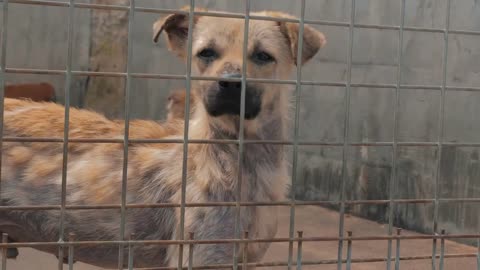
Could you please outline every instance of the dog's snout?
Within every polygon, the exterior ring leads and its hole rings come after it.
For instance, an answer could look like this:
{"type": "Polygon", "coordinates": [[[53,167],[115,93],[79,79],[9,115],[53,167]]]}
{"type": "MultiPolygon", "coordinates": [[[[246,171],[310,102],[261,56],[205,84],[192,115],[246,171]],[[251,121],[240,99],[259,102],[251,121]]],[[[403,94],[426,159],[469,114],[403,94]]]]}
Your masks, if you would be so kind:
{"type": "MultiPolygon", "coordinates": [[[[240,81],[224,80],[221,79],[218,83],[220,87],[220,90],[231,91],[240,91],[241,89],[241,83],[240,81]]],[[[222,76],[222,78],[229,79],[237,79],[241,78],[241,74],[234,73],[236,74],[226,74],[222,76]]]]}

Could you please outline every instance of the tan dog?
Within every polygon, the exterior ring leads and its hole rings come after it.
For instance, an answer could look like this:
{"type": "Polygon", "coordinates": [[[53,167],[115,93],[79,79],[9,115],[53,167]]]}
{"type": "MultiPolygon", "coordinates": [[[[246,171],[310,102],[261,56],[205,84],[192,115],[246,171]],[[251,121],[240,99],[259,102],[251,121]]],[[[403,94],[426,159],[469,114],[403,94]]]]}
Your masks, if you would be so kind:
{"type": "MultiPolygon", "coordinates": [[[[296,65],[299,28],[297,24],[271,21],[251,20],[249,29],[247,73],[242,75],[242,61],[244,20],[218,17],[195,16],[193,34],[193,75],[216,76],[231,78],[245,76],[252,78],[288,79],[296,65]]],[[[188,148],[186,203],[249,201],[268,202],[285,200],[285,190],[289,175],[283,146],[279,144],[245,144],[242,162],[242,181],[240,187],[238,179],[238,144],[190,144],[188,148]],[[237,187],[242,191],[237,197],[237,187]]],[[[2,205],[58,205],[60,201],[62,166],[62,143],[4,142],[3,147],[2,180],[2,205]]],[[[123,144],[69,143],[68,154],[67,205],[94,205],[120,202],[123,154],[123,144]]],[[[181,208],[128,208],[124,238],[135,232],[137,239],[186,239],[188,232],[195,232],[195,239],[217,239],[234,238],[236,207],[186,207],[185,212],[185,235],[180,235],[181,208]]],[[[129,148],[127,193],[127,203],[181,203],[183,144],[131,144],[129,148]]],[[[190,139],[236,139],[239,134],[239,120],[241,83],[227,80],[219,81],[192,81],[197,100],[190,124],[190,139]]],[[[291,93],[288,86],[248,82],[246,86],[245,107],[245,140],[285,140],[288,127],[288,112],[291,93]]],[[[63,137],[64,109],[61,105],[5,99],[4,136],[27,137],[63,137]]],[[[16,241],[58,241],[58,211],[0,211],[0,228],[16,241]]],[[[65,213],[65,232],[75,232],[77,240],[115,240],[119,238],[120,215],[118,210],[70,210],[65,213]]],[[[70,138],[123,138],[123,125],[109,120],[97,113],[72,108],[70,112],[70,138]]],[[[276,235],[276,207],[249,207],[240,209],[239,231],[248,231],[251,238],[270,238],[276,235]]],[[[188,15],[172,14],[154,24],[154,38],[155,42],[162,31],[166,32],[169,48],[182,59],[186,56],[188,24],[188,15]]],[[[140,245],[135,247],[134,267],[177,266],[180,248],[175,245],[140,245]]],[[[162,125],[149,121],[132,121],[130,125],[130,138],[183,138],[183,121],[172,121],[162,125]]],[[[235,255],[232,243],[195,245],[193,256],[194,266],[231,263],[234,255],[242,258],[242,248],[235,255]]],[[[75,260],[106,267],[117,267],[118,250],[116,245],[80,246],[75,248],[75,260]]],[[[301,63],[311,59],[325,43],[324,35],[305,25],[301,63]]],[[[268,243],[250,243],[248,247],[248,261],[259,262],[268,247],[268,243]]],[[[291,16],[274,12],[259,12],[252,15],[284,17],[291,16]]],[[[188,265],[188,248],[184,248],[182,264],[188,265]]],[[[38,248],[56,254],[57,248],[38,248]]]]}

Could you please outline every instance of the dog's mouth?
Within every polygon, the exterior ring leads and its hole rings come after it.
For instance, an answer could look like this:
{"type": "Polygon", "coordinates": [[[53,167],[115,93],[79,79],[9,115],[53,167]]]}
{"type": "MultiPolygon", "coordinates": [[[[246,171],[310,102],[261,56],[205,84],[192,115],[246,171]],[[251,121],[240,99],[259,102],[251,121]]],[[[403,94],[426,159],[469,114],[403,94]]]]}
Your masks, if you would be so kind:
{"type": "MultiPolygon", "coordinates": [[[[216,117],[224,115],[229,115],[240,116],[241,104],[241,91],[236,91],[220,90],[215,87],[215,89],[210,89],[204,100],[204,103],[207,111],[210,116],[216,117]]],[[[261,92],[259,89],[247,86],[245,94],[245,103],[244,118],[248,120],[252,120],[258,116],[261,110],[261,92]]]]}

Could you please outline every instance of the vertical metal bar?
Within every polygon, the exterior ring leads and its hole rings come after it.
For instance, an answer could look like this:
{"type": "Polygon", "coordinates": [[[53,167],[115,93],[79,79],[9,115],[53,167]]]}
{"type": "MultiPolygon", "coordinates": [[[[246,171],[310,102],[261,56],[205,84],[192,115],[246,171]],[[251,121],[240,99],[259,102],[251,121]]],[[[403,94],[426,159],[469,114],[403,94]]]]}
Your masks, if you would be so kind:
{"type": "MultiPolygon", "coordinates": [[[[129,131],[130,107],[130,96],[132,81],[131,73],[132,69],[134,23],[135,11],[135,0],[130,0],[128,15],[128,23],[127,46],[127,55],[126,78],[124,99],[125,97],[124,106],[124,120],[125,118],[124,127],[123,150],[122,177],[121,206],[120,234],[119,237],[121,241],[125,240],[126,207],[127,190],[128,168],[129,131]]],[[[119,245],[118,264],[118,270],[123,269],[124,265],[124,243],[119,245]]]]}
{"type": "MultiPolygon", "coordinates": [[[[2,248],[2,263],[1,268],[2,270],[6,270],[7,268],[7,254],[8,248],[6,247],[4,248],[2,248]]],[[[2,233],[2,243],[8,243],[8,234],[4,233],[2,233]]]]}
{"type": "MultiPolygon", "coordinates": [[[[186,192],[187,169],[188,155],[189,122],[190,110],[191,82],[192,51],[193,40],[192,40],[194,24],[194,18],[195,2],[194,0],[190,0],[189,19],[188,25],[187,48],[186,71],[186,93],[187,95],[185,101],[184,129],[183,146],[182,174],[181,195],[180,220],[179,226],[180,232],[180,240],[184,240],[185,236],[185,214],[186,192]]],[[[178,270],[182,269],[183,263],[183,244],[180,243],[178,253],[178,270]]]]}
{"type": "MultiPolygon", "coordinates": [[[[74,246],[70,244],[68,247],[68,268],[69,270],[73,270],[74,258],[74,246]]],[[[75,234],[73,233],[69,233],[69,237],[68,241],[71,242],[73,242],[75,239],[75,234]]]]}
{"type": "Polygon", "coordinates": [[[351,238],[353,234],[352,231],[348,231],[347,233],[349,238],[347,242],[347,257],[346,266],[346,270],[351,270],[351,266],[352,252],[352,242],[351,238]]]}
{"type": "Polygon", "coordinates": [[[297,270],[301,270],[302,268],[302,243],[303,231],[299,231],[297,232],[298,236],[298,240],[297,257],[297,270]]]}
{"type": "MultiPolygon", "coordinates": [[[[446,81],[448,66],[448,52],[449,38],[450,18],[451,0],[447,0],[445,29],[444,32],[444,39],[443,62],[442,82],[441,95],[441,103],[439,113],[439,129],[437,149],[438,149],[437,165],[436,172],[434,188],[434,206],[433,229],[433,233],[437,235],[438,228],[439,196],[439,185],[441,170],[441,164],[443,149],[444,132],[445,112],[446,81]]],[[[431,264],[432,270],[436,270],[436,246],[437,242],[435,238],[432,242],[432,260],[431,264]]]]}
{"type": "MultiPolygon", "coordinates": [[[[393,235],[394,211],[395,205],[393,200],[395,199],[396,195],[396,187],[397,183],[396,178],[397,148],[398,132],[398,115],[399,101],[400,87],[402,79],[402,72],[403,50],[404,29],[405,19],[406,0],[402,0],[401,7],[401,19],[400,26],[398,34],[399,34],[398,60],[397,71],[397,82],[395,90],[395,99],[393,112],[394,124],[393,128],[392,161],[392,166],[391,177],[389,183],[389,197],[388,230],[388,235],[393,235]]],[[[386,270],[391,270],[392,242],[390,238],[387,243],[387,253],[386,270]]]]}
{"type": "MultiPolygon", "coordinates": [[[[1,30],[2,42],[1,46],[0,59],[0,199],[1,197],[1,179],[2,172],[1,167],[2,162],[3,138],[3,130],[4,108],[5,80],[6,58],[7,39],[8,19],[8,0],[3,0],[2,12],[3,18],[3,22],[1,30]]],[[[8,248],[4,248],[2,251],[2,262],[1,269],[6,270],[7,260],[7,254],[8,248]]],[[[4,233],[2,235],[2,242],[8,242],[8,234],[4,233]]]]}
{"type": "MultiPolygon", "coordinates": [[[[130,242],[128,246],[128,268],[129,270],[133,270],[134,260],[134,252],[135,246],[130,242]]],[[[135,240],[135,233],[131,233],[129,239],[130,241],[135,240]]]]}
{"type": "MultiPolygon", "coordinates": [[[[395,265],[395,270],[400,270],[400,237],[398,237],[396,240],[396,248],[395,265]]],[[[401,230],[399,227],[397,230],[397,236],[399,236],[401,235],[401,230]]]]}
{"type": "MultiPolygon", "coordinates": [[[[240,115],[238,141],[239,139],[238,152],[238,158],[237,162],[238,170],[238,177],[236,189],[236,203],[235,208],[236,212],[235,217],[234,227],[235,238],[240,238],[241,206],[240,208],[241,194],[241,189],[243,181],[243,173],[242,169],[244,152],[244,124],[245,104],[247,68],[248,41],[249,33],[250,11],[250,0],[245,0],[245,13],[244,30],[242,54],[242,67],[241,90],[240,115]]],[[[238,261],[237,254],[239,247],[238,243],[233,244],[233,270],[238,270],[238,261]]]]}
{"type": "Polygon", "coordinates": [[[478,238],[477,241],[477,270],[480,270],[480,238],[478,238]]]}
{"type": "MultiPolygon", "coordinates": [[[[242,266],[242,270],[247,270],[248,256],[248,242],[245,242],[243,248],[243,253],[242,266]]],[[[243,239],[247,239],[249,238],[248,231],[245,231],[243,237],[243,239]]]]}
{"type": "MultiPolygon", "coordinates": [[[[193,268],[193,259],[194,245],[195,244],[191,243],[189,245],[189,251],[188,266],[188,270],[192,270],[193,268]]],[[[194,240],[194,232],[190,232],[189,235],[189,240],[194,240]]]]}
{"type": "Polygon", "coordinates": [[[440,256],[439,266],[439,270],[443,270],[444,268],[444,264],[445,246],[445,237],[444,239],[445,234],[445,230],[442,230],[441,233],[442,238],[441,239],[440,256]]]}
{"type": "MultiPolygon", "coordinates": [[[[66,207],[65,209],[66,201],[67,178],[68,156],[69,123],[70,105],[70,90],[72,74],[72,62],[73,46],[74,22],[75,0],[70,0],[68,10],[68,22],[67,45],[67,52],[64,95],[65,97],[64,104],[65,102],[64,121],[63,148],[61,186],[61,208],[60,213],[59,236],[59,242],[63,244],[64,240],[66,207]]],[[[63,247],[60,247],[58,257],[58,269],[62,270],[63,268],[64,251],[63,247]]]]}
{"type": "MultiPolygon", "coordinates": [[[[300,117],[301,84],[302,72],[303,46],[306,3],[306,0],[301,0],[301,11],[299,25],[296,64],[297,62],[296,71],[297,73],[295,89],[295,105],[294,128],[292,167],[291,199],[290,212],[289,235],[290,240],[294,237],[295,223],[296,187],[297,178],[296,176],[298,164],[298,143],[299,139],[300,117]]],[[[293,241],[289,240],[288,261],[288,270],[290,270],[292,266],[293,248],[293,241]]]]}
{"type": "MultiPolygon", "coordinates": [[[[350,111],[351,82],[351,81],[353,50],[354,28],[356,6],[355,4],[355,0],[351,0],[351,9],[349,29],[349,44],[347,60],[346,85],[346,90],[344,103],[345,105],[344,132],[343,137],[344,137],[342,153],[342,173],[340,197],[340,206],[339,229],[339,237],[342,238],[344,237],[344,230],[345,208],[345,201],[347,170],[348,141],[349,135],[350,111]]],[[[337,266],[337,270],[342,270],[343,245],[343,241],[341,238],[338,243],[337,266]]]]}
{"type": "Polygon", "coordinates": [[[7,40],[8,18],[8,10],[9,0],[3,0],[3,6],[2,10],[3,16],[3,22],[1,30],[2,42],[1,46],[0,59],[0,199],[1,197],[1,180],[2,170],[1,172],[3,141],[3,130],[4,108],[5,81],[6,57],[7,40]]]}

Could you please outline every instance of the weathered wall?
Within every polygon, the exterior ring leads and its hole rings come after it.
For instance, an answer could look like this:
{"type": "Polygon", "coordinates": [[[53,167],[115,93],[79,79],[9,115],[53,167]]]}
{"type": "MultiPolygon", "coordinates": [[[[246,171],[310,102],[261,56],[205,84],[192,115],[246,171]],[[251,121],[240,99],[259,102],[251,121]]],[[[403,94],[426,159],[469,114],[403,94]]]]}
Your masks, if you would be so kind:
{"type": "MultiPolygon", "coordinates": [[[[300,135],[302,140],[340,142],[343,138],[345,106],[350,106],[350,141],[393,141],[393,109],[395,102],[395,92],[391,89],[352,88],[351,104],[344,104],[345,89],[340,87],[322,87],[306,86],[302,88],[300,135]]],[[[397,30],[355,29],[352,74],[352,83],[396,83],[398,48],[403,52],[401,84],[442,85],[443,34],[405,32],[403,46],[399,48],[397,30]]],[[[64,69],[66,48],[66,8],[30,6],[10,4],[7,67],[64,69]]],[[[76,9],[74,70],[125,71],[127,23],[125,12],[113,11],[76,9]]],[[[338,200],[342,170],[341,147],[299,147],[299,166],[296,172],[299,185],[296,194],[297,199],[338,200]]],[[[388,199],[390,185],[392,153],[389,147],[371,147],[349,147],[347,170],[347,199],[388,199]]],[[[440,90],[400,90],[397,140],[402,141],[436,142],[439,135],[440,90]]],[[[435,147],[398,147],[395,198],[434,198],[437,151],[435,147]]],[[[447,198],[480,197],[480,165],[478,148],[444,147],[442,156],[439,186],[439,196],[447,198]]],[[[166,50],[163,41],[158,45],[151,43],[151,25],[159,15],[136,12],[135,17],[133,48],[133,72],[183,74],[185,70],[182,63],[166,50]]],[[[480,92],[447,92],[445,103],[445,142],[480,142],[480,105],[480,92]]],[[[75,77],[72,86],[72,104],[101,110],[111,117],[123,117],[124,81],[119,78],[97,78],[75,77]]],[[[345,81],[347,72],[348,28],[333,26],[314,26],[326,34],[329,44],[315,59],[304,68],[302,80],[345,81]]],[[[454,86],[480,86],[480,37],[451,35],[449,41],[447,83],[454,86]]],[[[184,82],[176,80],[134,79],[131,100],[132,118],[163,119],[165,99],[170,90],[183,86],[184,82]]],[[[478,204],[454,203],[441,203],[440,208],[440,227],[452,232],[478,232],[479,226],[478,204]]],[[[405,24],[409,26],[445,28],[446,0],[417,0],[407,2],[405,24]]],[[[400,0],[377,1],[357,0],[356,22],[395,25],[400,24],[400,0]]],[[[395,224],[422,231],[432,231],[433,207],[429,205],[401,204],[395,211],[395,224]]],[[[350,0],[308,0],[306,18],[348,22],[350,14],[350,0]]],[[[480,2],[472,0],[452,1],[451,29],[480,30],[480,2]]],[[[299,1],[281,0],[252,0],[252,10],[275,9],[298,15],[300,11],[299,1]]],[[[63,96],[63,78],[59,76],[8,74],[7,81],[48,81],[55,85],[59,96],[63,96]]],[[[350,212],[384,222],[389,209],[384,206],[355,206],[350,212]]],[[[243,12],[243,1],[204,1],[197,1],[197,5],[214,9],[243,12]]],[[[171,8],[179,8],[190,1],[172,1],[136,0],[137,6],[171,8]]],[[[108,4],[113,1],[101,0],[96,3],[108,4]]]]}

